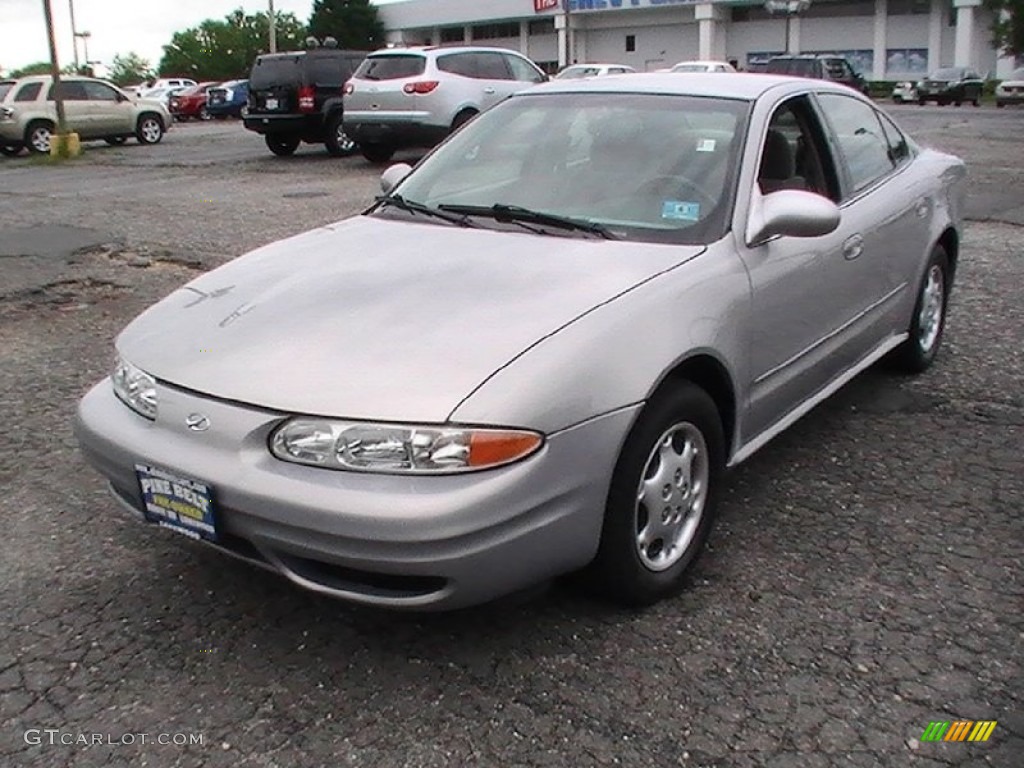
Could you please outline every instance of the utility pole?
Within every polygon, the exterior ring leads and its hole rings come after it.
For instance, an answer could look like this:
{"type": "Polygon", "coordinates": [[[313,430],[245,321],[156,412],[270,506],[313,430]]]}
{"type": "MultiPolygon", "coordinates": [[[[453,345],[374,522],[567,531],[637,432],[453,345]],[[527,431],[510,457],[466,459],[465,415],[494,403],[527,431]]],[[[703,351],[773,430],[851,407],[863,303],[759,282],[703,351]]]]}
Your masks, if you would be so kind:
{"type": "Polygon", "coordinates": [[[74,4],[74,0],[69,0],[70,20],[73,39],[74,59],[75,73],[80,72],[79,63],[77,42],[78,40],[78,34],[75,21],[74,4]]]}
{"type": "Polygon", "coordinates": [[[58,130],[59,134],[65,134],[67,129],[63,97],[60,81],[60,71],[55,40],[52,12],[50,0],[43,0],[45,19],[47,28],[53,83],[52,85],[58,120],[58,130]]]}
{"type": "Polygon", "coordinates": [[[274,0],[269,0],[269,11],[268,15],[269,25],[269,53],[276,53],[277,48],[276,39],[276,16],[274,6],[274,0]]]}

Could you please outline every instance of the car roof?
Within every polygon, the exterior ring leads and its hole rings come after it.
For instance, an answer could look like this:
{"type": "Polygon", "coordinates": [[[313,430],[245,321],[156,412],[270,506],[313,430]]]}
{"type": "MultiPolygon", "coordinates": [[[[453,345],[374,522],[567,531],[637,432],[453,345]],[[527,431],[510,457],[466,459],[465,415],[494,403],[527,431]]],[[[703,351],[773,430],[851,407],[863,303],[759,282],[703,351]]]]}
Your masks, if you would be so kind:
{"type": "Polygon", "coordinates": [[[774,89],[786,89],[796,91],[805,91],[809,88],[847,93],[850,89],[823,81],[810,80],[803,78],[755,73],[676,73],[667,72],[625,74],[607,78],[575,80],[555,80],[535,86],[524,93],[537,93],[597,91],[606,92],[697,96],[735,99],[751,101],[774,89]]]}
{"type": "Polygon", "coordinates": [[[387,48],[372,52],[369,56],[412,54],[438,54],[461,53],[484,52],[510,54],[522,57],[520,53],[511,49],[491,46],[456,45],[441,45],[439,46],[414,46],[387,48]]]}

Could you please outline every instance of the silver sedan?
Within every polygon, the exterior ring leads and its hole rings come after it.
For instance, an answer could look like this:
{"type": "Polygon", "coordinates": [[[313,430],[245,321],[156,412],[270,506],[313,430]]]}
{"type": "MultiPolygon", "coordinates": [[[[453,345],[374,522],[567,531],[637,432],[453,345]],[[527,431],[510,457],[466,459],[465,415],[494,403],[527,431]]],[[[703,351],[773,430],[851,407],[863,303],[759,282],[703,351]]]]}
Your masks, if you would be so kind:
{"type": "Polygon", "coordinates": [[[133,321],[117,339],[117,366],[80,403],[76,428],[84,453],[107,479],[116,498],[136,517],[276,571],[305,588],[361,603],[412,609],[442,609],[482,602],[582,568],[603,596],[640,606],[674,594],[708,538],[727,468],[739,464],[857,374],[884,357],[907,372],[926,370],[938,352],[960,248],[965,171],[960,159],[919,146],[883,111],[850,88],[812,80],[748,74],[648,74],[550,83],[513,96],[462,128],[416,167],[392,166],[381,177],[385,194],[362,215],[261,248],[185,285],[133,321]]]}

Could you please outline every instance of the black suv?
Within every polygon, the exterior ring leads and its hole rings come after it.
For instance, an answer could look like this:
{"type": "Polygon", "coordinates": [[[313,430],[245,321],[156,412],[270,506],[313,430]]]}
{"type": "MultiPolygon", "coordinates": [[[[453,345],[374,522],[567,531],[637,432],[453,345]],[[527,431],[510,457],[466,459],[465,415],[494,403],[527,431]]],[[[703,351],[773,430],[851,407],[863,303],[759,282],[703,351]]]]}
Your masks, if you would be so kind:
{"type": "Polygon", "coordinates": [[[865,94],[869,91],[863,76],[856,72],[844,57],[829,55],[812,55],[786,55],[773,57],[763,71],[767,73],[821,79],[841,83],[865,94]]]}
{"type": "Polygon", "coordinates": [[[356,144],[345,135],[343,128],[343,86],[368,53],[332,48],[315,48],[311,50],[260,55],[254,62],[249,79],[250,93],[244,124],[246,128],[264,135],[267,146],[275,155],[286,156],[293,154],[301,142],[324,144],[331,155],[338,156],[350,155],[357,150],[356,144]]]}

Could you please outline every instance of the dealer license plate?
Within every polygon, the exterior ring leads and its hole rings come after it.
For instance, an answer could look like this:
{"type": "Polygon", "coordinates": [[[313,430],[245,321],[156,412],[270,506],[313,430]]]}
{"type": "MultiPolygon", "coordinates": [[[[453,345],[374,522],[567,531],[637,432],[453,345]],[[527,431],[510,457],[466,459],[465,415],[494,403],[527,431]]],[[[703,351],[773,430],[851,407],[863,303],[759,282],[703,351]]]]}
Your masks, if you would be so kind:
{"type": "Polygon", "coordinates": [[[278,99],[274,98],[268,98],[265,103],[266,109],[270,110],[274,110],[278,109],[279,105],[278,99]]]}
{"type": "Polygon", "coordinates": [[[162,527],[195,539],[217,540],[212,490],[208,485],[149,465],[137,463],[135,468],[143,498],[146,518],[162,527]]]}

